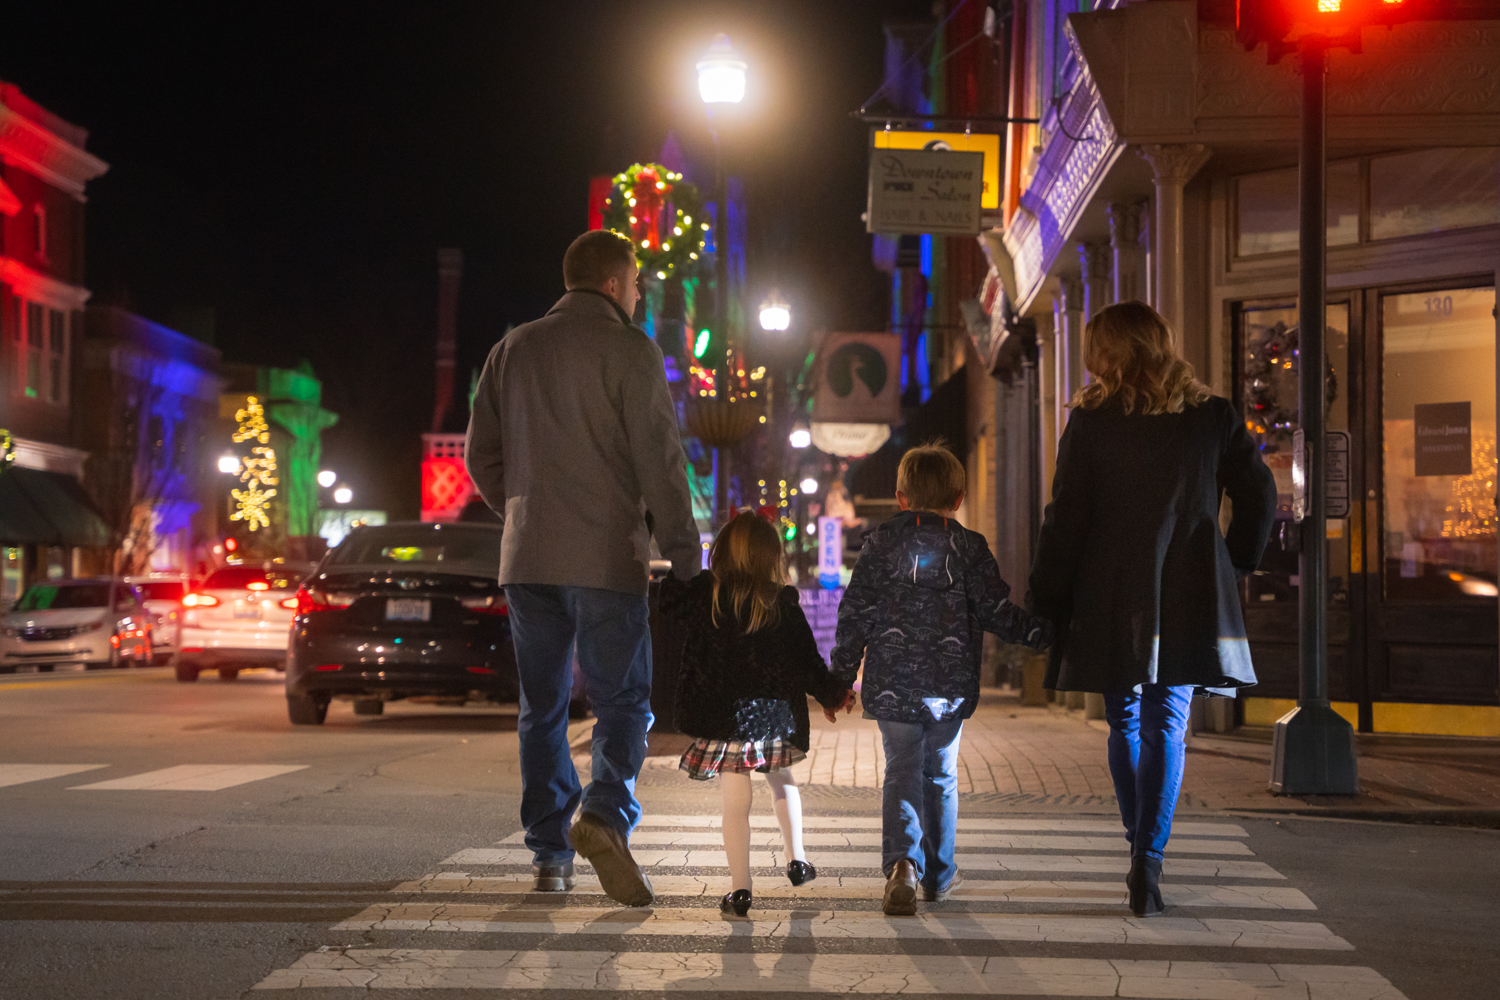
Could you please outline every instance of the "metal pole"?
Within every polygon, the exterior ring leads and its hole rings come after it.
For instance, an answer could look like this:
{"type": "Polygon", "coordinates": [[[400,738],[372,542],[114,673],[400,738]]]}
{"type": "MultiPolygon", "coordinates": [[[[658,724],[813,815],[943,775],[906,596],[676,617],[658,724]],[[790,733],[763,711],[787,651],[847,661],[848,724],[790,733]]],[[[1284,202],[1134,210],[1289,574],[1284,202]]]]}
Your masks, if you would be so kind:
{"type": "Polygon", "coordinates": [[[1277,722],[1273,739],[1271,791],[1282,794],[1355,794],[1358,790],[1353,727],[1331,708],[1328,697],[1327,638],[1326,446],[1326,359],[1324,347],[1326,276],[1326,39],[1306,38],[1301,45],[1302,99],[1299,159],[1299,422],[1305,443],[1304,470],[1308,513],[1301,525],[1299,600],[1299,694],[1298,707],[1277,722]]]}
{"type": "Polygon", "coordinates": [[[1303,523],[1300,562],[1299,613],[1299,705],[1328,704],[1326,615],[1327,603],[1327,556],[1325,510],[1326,364],[1324,340],[1326,317],[1326,50],[1321,38],[1306,42],[1302,52],[1302,102],[1299,159],[1299,422],[1307,446],[1305,468],[1308,514],[1303,523]]]}
{"type": "MultiPolygon", "coordinates": [[[[714,242],[715,284],[714,305],[715,311],[714,336],[710,342],[710,351],[717,347],[724,352],[717,359],[712,369],[715,373],[715,389],[722,394],[719,401],[728,402],[727,389],[730,373],[726,355],[730,346],[728,328],[729,263],[728,258],[728,196],[720,136],[709,112],[715,155],[715,197],[714,242]]],[[[716,506],[718,511],[727,511],[730,505],[730,492],[729,449],[720,447],[717,451],[715,466],[716,474],[716,506]]]]}

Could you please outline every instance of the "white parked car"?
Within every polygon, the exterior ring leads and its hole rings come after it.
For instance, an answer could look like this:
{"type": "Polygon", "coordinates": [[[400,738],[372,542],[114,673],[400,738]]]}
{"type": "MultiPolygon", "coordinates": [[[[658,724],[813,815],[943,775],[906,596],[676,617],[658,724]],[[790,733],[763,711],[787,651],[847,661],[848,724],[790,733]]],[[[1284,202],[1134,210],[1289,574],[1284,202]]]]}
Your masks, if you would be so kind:
{"type": "Polygon", "coordinates": [[[52,580],[30,586],[11,610],[0,617],[0,672],[13,673],[20,664],[36,665],[43,672],[52,671],[57,664],[83,663],[88,670],[152,663],[153,649],[151,635],[152,616],[143,604],[140,594],[123,579],[52,580]]]}
{"type": "Polygon", "coordinates": [[[152,638],[156,664],[163,664],[168,662],[179,646],[178,638],[180,626],[181,600],[189,589],[189,580],[185,574],[153,573],[145,576],[129,576],[125,578],[141,595],[147,609],[153,615],[152,638]]]}
{"type": "Polygon", "coordinates": [[[203,670],[217,670],[222,681],[235,680],[241,669],[263,667],[285,670],[291,625],[297,605],[296,596],[301,581],[311,572],[312,566],[273,563],[262,565],[227,566],[213,572],[199,586],[181,597],[180,644],[176,662],[176,678],[182,682],[194,682],[203,670]]]}

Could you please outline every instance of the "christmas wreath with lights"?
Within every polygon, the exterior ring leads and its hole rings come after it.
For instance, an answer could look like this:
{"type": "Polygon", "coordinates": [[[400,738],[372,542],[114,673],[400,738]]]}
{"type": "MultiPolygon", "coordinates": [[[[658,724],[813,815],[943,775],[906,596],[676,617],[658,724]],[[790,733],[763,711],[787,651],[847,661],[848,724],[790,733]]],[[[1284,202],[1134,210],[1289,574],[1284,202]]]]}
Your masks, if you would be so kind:
{"type": "Polygon", "coordinates": [[[704,218],[701,198],[695,186],[683,179],[682,175],[657,164],[638,164],[613,177],[611,191],[605,202],[602,215],[604,227],[628,237],[634,243],[641,270],[650,277],[661,279],[690,272],[702,253],[708,224],[704,218]]]}
{"type": "MultiPolygon", "coordinates": [[[[1297,327],[1278,322],[1261,343],[1247,351],[1245,373],[1245,401],[1252,428],[1257,434],[1275,439],[1279,443],[1288,442],[1299,424],[1299,413],[1295,393],[1289,405],[1279,395],[1276,377],[1278,370],[1296,371],[1299,352],[1299,332],[1297,327]]],[[[1330,408],[1338,396],[1337,374],[1330,360],[1327,365],[1326,400],[1330,408]]]]}

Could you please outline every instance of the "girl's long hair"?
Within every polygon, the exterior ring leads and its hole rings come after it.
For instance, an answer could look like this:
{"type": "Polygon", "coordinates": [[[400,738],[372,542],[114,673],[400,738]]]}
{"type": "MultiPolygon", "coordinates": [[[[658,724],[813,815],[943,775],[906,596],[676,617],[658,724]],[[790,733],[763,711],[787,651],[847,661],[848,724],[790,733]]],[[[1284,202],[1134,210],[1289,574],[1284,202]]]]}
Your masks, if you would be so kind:
{"type": "Polygon", "coordinates": [[[1177,353],[1171,328],[1153,308],[1136,300],[1106,306],[1086,323],[1084,363],[1095,380],[1078,391],[1070,405],[1091,410],[1118,396],[1126,414],[1134,411],[1138,404],[1143,415],[1183,412],[1187,406],[1195,406],[1211,396],[1211,390],[1196,378],[1192,366],[1177,353]]]}
{"type": "Polygon", "coordinates": [[[710,568],[713,575],[712,606],[712,622],[717,627],[721,609],[743,624],[748,634],[779,621],[778,595],[786,580],[784,551],[775,527],[771,523],[748,510],[733,518],[718,534],[710,550],[710,568]]]}

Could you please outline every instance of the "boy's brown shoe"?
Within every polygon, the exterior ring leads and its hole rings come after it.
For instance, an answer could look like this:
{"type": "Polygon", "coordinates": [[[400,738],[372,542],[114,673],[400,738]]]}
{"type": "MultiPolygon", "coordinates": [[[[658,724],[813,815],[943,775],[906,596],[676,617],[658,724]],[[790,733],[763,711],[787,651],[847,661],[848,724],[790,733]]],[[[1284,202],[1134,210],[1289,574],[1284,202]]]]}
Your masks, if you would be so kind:
{"type": "Polygon", "coordinates": [[[625,839],[617,830],[603,819],[588,813],[581,813],[569,831],[569,840],[573,848],[591,863],[606,894],[619,903],[629,906],[648,906],[654,901],[654,894],[649,880],[633,859],[625,839]]]}
{"type": "Polygon", "coordinates": [[[915,866],[910,860],[903,859],[895,865],[885,887],[883,901],[883,911],[886,915],[901,916],[915,915],[915,900],[918,884],[915,866]]]}

